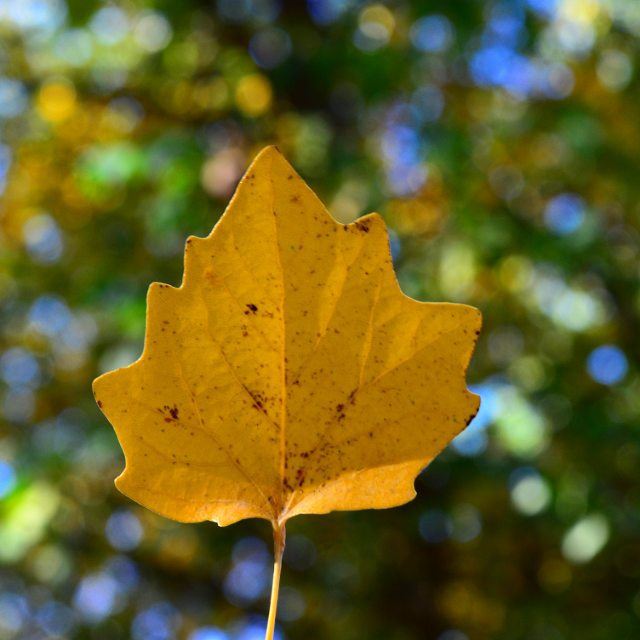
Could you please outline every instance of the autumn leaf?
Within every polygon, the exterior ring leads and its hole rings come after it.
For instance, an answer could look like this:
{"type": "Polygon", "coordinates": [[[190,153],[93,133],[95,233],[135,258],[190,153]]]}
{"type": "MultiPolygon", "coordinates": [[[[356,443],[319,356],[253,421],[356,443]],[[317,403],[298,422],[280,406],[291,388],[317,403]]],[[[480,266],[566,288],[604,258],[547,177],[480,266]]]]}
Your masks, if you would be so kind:
{"type": "Polygon", "coordinates": [[[225,214],[208,237],[187,239],[183,282],[179,288],[153,283],[147,297],[147,328],[143,354],[136,363],[101,376],[93,383],[97,402],[114,427],[126,457],[126,468],[116,481],[119,491],[161,515],[183,522],[211,520],[225,526],[250,516],[271,520],[281,548],[286,520],[296,515],[401,505],[415,497],[414,478],[474,417],[480,400],[466,388],[465,373],[481,323],[477,309],[459,304],[417,302],[402,293],[394,275],[385,225],[376,213],[346,225],[338,224],[275,147],[263,149],[244,176],[225,214]]]}

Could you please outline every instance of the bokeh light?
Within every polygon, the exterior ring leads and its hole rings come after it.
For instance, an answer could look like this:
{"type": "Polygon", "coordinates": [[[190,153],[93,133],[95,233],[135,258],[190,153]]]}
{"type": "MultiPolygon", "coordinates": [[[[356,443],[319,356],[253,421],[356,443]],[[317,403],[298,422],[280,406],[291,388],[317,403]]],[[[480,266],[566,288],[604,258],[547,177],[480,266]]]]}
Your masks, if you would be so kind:
{"type": "Polygon", "coordinates": [[[595,349],[590,353],[587,361],[587,365],[590,376],[596,381],[604,385],[612,385],[621,381],[627,373],[628,367],[627,359],[621,349],[613,345],[603,345],[595,349]]]}
{"type": "Polygon", "coordinates": [[[593,514],[583,518],[573,525],[566,533],[562,542],[562,551],[564,556],[570,561],[577,564],[589,562],[594,556],[600,552],[607,542],[609,537],[609,526],[607,520],[600,514],[593,514]]]}
{"type": "Polygon", "coordinates": [[[554,232],[561,235],[567,235],[577,230],[583,222],[584,218],[584,204],[579,196],[572,194],[561,194],[550,200],[545,209],[545,223],[554,232]]]}
{"type": "Polygon", "coordinates": [[[523,469],[517,469],[512,473],[511,484],[511,500],[513,505],[517,510],[525,515],[535,515],[541,512],[549,506],[551,499],[551,493],[548,483],[533,469],[525,468],[523,469]]]}

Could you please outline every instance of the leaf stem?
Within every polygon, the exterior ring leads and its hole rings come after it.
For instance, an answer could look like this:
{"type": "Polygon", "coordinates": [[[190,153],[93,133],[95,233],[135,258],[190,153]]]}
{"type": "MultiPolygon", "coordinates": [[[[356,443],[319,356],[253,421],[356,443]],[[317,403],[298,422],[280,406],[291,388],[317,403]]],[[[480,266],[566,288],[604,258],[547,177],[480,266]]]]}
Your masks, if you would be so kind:
{"type": "Polygon", "coordinates": [[[273,640],[275,628],[277,609],[279,589],[283,555],[285,546],[286,534],[286,528],[284,523],[273,522],[274,554],[274,565],[271,596],[267,627],[265,635],[265,640],[273,640]]]}

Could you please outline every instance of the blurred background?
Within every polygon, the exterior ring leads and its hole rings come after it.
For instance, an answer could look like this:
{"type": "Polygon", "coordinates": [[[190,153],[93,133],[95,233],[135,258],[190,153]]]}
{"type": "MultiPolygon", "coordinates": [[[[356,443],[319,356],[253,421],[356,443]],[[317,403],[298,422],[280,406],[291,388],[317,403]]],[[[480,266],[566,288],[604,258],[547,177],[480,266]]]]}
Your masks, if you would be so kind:
{"type": "Polygon", "coordinates": [[[640,638],[640,383],[639,370],[640,83],[639,79],[640,3],[635,0],[360,1],[196,0],[0,0],[0,639],[259,640],[263,635],[271,575],[271,534],[266,522],[248,521],[223,530],[212,524],[182,525],[159,518],[121,497],[112,485],[124,462],[112,430],[93,403],[89,383],[97,374],[137,359],[143,339],[145,292],[150,281],[180,282],[185,237],[209,233],[251,158],[265,144],[276,143],[341,222],[378,209],[389,225],[394,256],[403,289],[419,299],[467,302],[483,309],[485,325],[469,377],[484,404],[476,420],[419,479],[417,500],[399,509],[298,518],[290,522],[279,618],[279,639],[402,640],[619,640],[640,638]]]}

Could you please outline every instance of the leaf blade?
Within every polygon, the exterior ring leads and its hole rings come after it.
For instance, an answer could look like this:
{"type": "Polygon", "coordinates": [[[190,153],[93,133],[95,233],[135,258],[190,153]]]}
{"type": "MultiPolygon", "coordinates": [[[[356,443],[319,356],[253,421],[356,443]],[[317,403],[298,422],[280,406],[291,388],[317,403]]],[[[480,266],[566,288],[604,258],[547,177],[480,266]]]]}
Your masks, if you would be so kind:
{"type": "Polygon", "coordinates": [[[404,503],[415,495],[414,478],[467,423],[478,407],[478,397],[466,390],[465,373],[481,323],[478,310],[462,305],[417,302],[402,294],[394,274],[385,226],[378,214],[370,214],[347,226],[335,222],[315,195],[275,148],[267,148],[253,161],[224,215],[207,238],[189,238],[185,250],[185,273],[180,288],[155,283],[149,289],[145,346],[141,358],[131,366],[99,377],[93,387],[102,410],[114,426],[126,458],[126,469],[117,482],[118,488],[138,502],[175,520],[192,521],[210,519],[225,525],[247,517],[262,517],[278,523],[301,513],[324,513],[335,509],[380,508],[404,503]]]}

